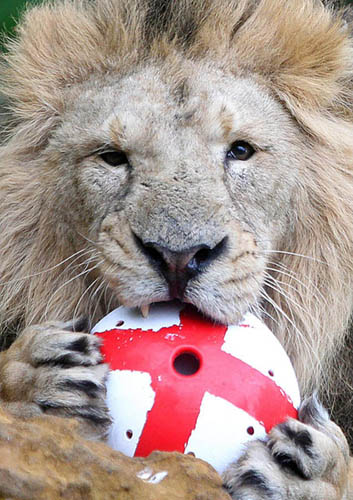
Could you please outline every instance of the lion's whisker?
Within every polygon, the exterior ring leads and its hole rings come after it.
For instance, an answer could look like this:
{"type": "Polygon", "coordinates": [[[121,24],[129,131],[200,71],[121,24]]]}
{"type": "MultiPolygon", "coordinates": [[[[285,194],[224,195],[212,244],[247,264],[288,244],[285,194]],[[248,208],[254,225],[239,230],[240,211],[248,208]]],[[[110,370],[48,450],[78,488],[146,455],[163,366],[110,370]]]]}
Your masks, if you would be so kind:
{"type": "MultiPolygon", "coordinates": [[[[301,305],[296,301],[288,294],[284,291],[282,287],[278,284],[277,280],[272,276],[268,274],[265,279],[265,285],[278,293],[285,299],[288,306],[290,308],[292,317],[294,317],[295,316],[291,308],[291,304],[292,304],[297,308],[302,311],[307,315],[309,315],[310,314],[308,309],[301,305]],[[271,282],[267,281],[271,279],[271,282]]],[[[319,324],[317,320],[315,320],[315,323],[319,324]]]]}
{"type": "MultiPolygon", "coordinates": [[[[277,277],[273,276],[273,274],[269,273],[268,274],[265,270],[267,276],[273,278],[271,279],[275,280],[277,284],[283,288],[282,285],[292,290],[297,294],[299,293],[297,287],[293,285],[288,282],[281,280],[277,277]]],[[[322,300],[326,301],[324,300],[326,299],[322,296],[323,295],[319,296],[319,293],[316,289],[316,293],[312,293],[312,297],[317,300],[318,304],[322,300]]],[[[309,285],[305,288],[307,288],[307,290],[311,290],[309,285]]]]}
{"type": "Polygon", "coordinates": [[[75,259],[70,263],[69,267],[79,258],[94,251],[94,249],[81,249],[53,266],[38,272],[18,278],[4,282],[0,282],[0,286],[5,286],[10,285],[45,274],[45,273],[50,272],[56,269],[61,266],[75,257],[75,259]]]}
{"type": "Polygon", "coordinates": [[[294,252],[277,250],[273,249],[266,249],[261,251],[263,252],[261,253],[270,254],[278,254],[287,255],[291,256],[298,257],[310,260],[323,264],[328,265],[328,263],[312,256],[307,255],[294,252]]]}
{"type": "Polygon", "coordinates": [[[77,230],[77,234],[80,236],[86,241],[90,243],[97,249],[99,249],[99,246],[97,242],[95,242],[84,235],[78,231],[77,230]]]}
{"type": "MultiPolygon", "coordinates": [[[[268,317],[271,321],[278,325],[279,325],[279,323],[265,308],[261,303],[255,295],[254,297],[254,301],[256,301],[256,307],[259,311],[261,320],[263,318],[263,314],[268,317]]],[[[252,306],[250,306],[250,312],[253,312],[252,306]]],[[[255,315],[257,315],[256,312],[255,310],[255,315]]]]}
{"type": "Polygon", "coordinates": [[[103,260],[101,261],[91,268],[87,268],[85,269],[80,273],[72,277],[68,280],[65,281],[60,287],[56,289],[52,296],[50,298],[48,302],[44,313],[44,317],[46,317],[48,313],[49,307],[50,306],[52,302],[54,297],[65,287],[77,279],[88,274],[97,268],[103,263],[103,260]]]}
{"type": "Polygon", "coordinates": [[[294,323],[293,321],[277,303],[271,299],[271,298],[265,290],[261,290],[261,294],[264,300],[268,302],[274,309],[278,315],[282,315],[286,319],[288,323],[287,328],[288,333],[291,334],[291,329],[290,331],[289,325],[291,325],[293,329],[301,339],[303,346],[308,350],[310,354],[314,356],[319,366],[321,366],[321,361],[318,356],[316,351],[305,336],[294,323]]]}
{"type": "Polygon", "coordinates": [[[79,310],[80,305],[82,302],[86,294],[90,294],[92,287],[94,287],[97,282],[99,279],[99,277],[98,277],[88,286],[85,289],[75,307],[73,315],[74,321],[77,317],[77,313],[79,310]]]}
{"type": "Polygon", "coordinates": [[[307,277],[305,278],[308,282],[307,284],[305,283],[296,276],[291,272],[285,271],[267,266],[266,267],[266,271],[271,271],[275,273],[281,274],[288,277],[297,283],[306,290],[310,290],[310,288],[312,288],[312,292],[316,292],[325,303],[326,303],[326,299],[323,295],[322,293],[312,280],[307,277]]]}
{"type": "Polygon", "coordinates": [[[101,301],[104,294],[104,288],[105,284],[104,280],[102,276],[101,276],[96,279],[101,281],[100,282],[96,288],[91,290],[90,296],[88,302],[89,300],[89,313],[91,318],[95,318],[98,309],[101,304],[101,301]],[[92,308],[94,304],[94,308],[92,313],[92,308]]]}
{"type": "Polygon", "coordinates": [[[70,270],[71,271],[72,271],[80,267],[85,266],[86,266],[86,269],[90,263],[97,261],[97,258],[100,256],[97,254],[93,254],[93,255],[81,262],[73,266],[72,265],[73,263],[66,267],[66,271],[70,270]]]}

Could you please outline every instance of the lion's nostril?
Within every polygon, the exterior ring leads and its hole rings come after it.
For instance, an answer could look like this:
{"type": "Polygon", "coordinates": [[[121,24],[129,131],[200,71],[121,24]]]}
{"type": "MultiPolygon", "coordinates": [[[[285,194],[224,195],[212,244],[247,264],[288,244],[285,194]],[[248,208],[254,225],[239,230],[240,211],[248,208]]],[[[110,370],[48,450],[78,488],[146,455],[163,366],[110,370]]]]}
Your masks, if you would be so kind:
{"type": "Polygon", "coordinates": [[[144,246],[144,251],[145,255],[149,257],[149,259],[153,261],[157,264],[160,265],[164,265],[165,261],[163,257],[163,254],[155,248],[155,244],[151,243],[146,243],[148,244],[143,244],[144,246]]]}
{"type": "Polygon", "coordinates": [[[202,248],[202,249],[196,252],[195,254],[187,264],[186,268],[187,266],[188,271],[194,275],[195,275],[202,271],[206,266],[209,263],[213,260],[212,257],[212,249],[208,248],[202,248]]]}
{"type": "Polygon", "coordinates": [[[149,241],[144,241],[135,235],[136,242],[143,253],[147,256],[151,263],[155,266],[168,282],[170,291],[171,297],[182,299],[186,287],[190,279],[196,276],[201,272],[219,256],[226,248],[227,237],[223,238],[219,243],[212,248],[206,244],[197,245],[182,251],[174,251],[158,243],[149,241]]]}
{"type": "Polygon", "coordinates": [[[209,249],[209,248],[205,248],[200,250],[195,254],[195,256],[192,260],[198,267],[207,262],[212,254],[212,250],[209,249]]]}
{"type": "Polygon", "coordinates": [[[151,263],[159,268],[166,267],[167,265],[165,260],[163,254],[160,249],[161,248],[157,243],[147,241],[145,242],[134,233],[134,238],[137,245],[140,249],[150,261],[151,263]]]}
{"type": "Polygon", "coordinates": [[[227,237],[224,237],[217,245],[212,248],[205,246],[196,252],[194,256],[191,260],[188,265],[196,269],[198,273],[203,270],[205,267],[211,263],[219,256],[225,251],[227,241],[227,237]]]}

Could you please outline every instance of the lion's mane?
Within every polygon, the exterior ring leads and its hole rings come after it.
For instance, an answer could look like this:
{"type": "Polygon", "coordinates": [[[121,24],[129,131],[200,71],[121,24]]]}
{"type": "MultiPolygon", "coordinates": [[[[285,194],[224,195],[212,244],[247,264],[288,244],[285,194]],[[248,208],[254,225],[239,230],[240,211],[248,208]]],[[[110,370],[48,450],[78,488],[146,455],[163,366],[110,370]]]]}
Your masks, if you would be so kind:
{"type": "Polygon", "coordinates": [[[58,220],[52,186],[52,165],[46,157],[46,148],[52,132],[63,119],[63,105],[67,89],[100,75],[128,72],[130,68],[149,61],[174,60],[176,74],[180,58],[196,58],[234,68],[234,75],[254,74],[287,109],[304,133],[311,148],[302,152],[305,165],[301,172],[293,205],[296,211],[295,228],[284,242],[280,253],[273,255],[273,275],[282,285],[285,295],[268,288],[270,298],[266,306],[271,326],[295,362],[303,387],[308,390],[332,370],[335,354],[343,348],[352,307],[353,281],[353,181],[352,177],[353,155],[352,96],[353,52],[349,29],[338,13],[316,0],[220,0],[159,2],[150,0],[59,0],[30,10],[20,23],[16,40],[10,41],[2,68],[2,88],[9,105],[12,123],[0,155],[0,266],[1,286],[0,315],[3,331],[52,318],[67,320],[88,310],[89,293],[82,298],[86,286],[83,274],[75,279],[78,270],[67,264],[75,253],[74,236],[58,220]]]}

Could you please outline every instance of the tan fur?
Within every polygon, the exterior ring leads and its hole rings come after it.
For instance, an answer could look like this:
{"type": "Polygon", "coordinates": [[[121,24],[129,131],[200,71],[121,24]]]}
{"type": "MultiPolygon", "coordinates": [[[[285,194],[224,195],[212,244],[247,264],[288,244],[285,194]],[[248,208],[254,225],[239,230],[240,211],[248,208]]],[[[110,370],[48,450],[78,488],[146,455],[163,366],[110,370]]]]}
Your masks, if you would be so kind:
{"type": "MultiPolygon", "coordinates": [[[[3,206],[2,235],[6,245],[2,252],[2,282],[10,284],[3,288],[3,319],[10,323],[19,319],[28,323],[43,320],[43,306],[53,287],[58,288],[66,279],[62,266],[29,279],[24,278],[54,266],[72,254],[72,248],[65,242],[66,234],[57,235],[52,243],[46,227],[50,224],[38,206],[46,180],[40,186],[37,179],[29,178],[29,168],[35,168],[37,148],[44,146],[52,129],[59,120],[66,88],[102,72],[123,71],[145,57],[178,59],[176,52],[182,50],[195,57],[215,59],[225,66],[233,65],[236,73],[255,73],[280,98],[309,133],[308,140],[314,150],[311,169],[305,172],[297,197],[298,219],[296,232],[284,242],[281,250],[307,255],[309,259],[298,259],[282,254],[280,259],[304,285],[295,282],[296,290],[288,288],[288,294],[302,304],[303,310],[276,297],[317,354],[319,360],[340,343],[347,324],[351,307],[352,274],[351,253],[351,202],[353,194],[351,181],[352,127],[342,116],[350,116],[350,79],[352,75],[352,49],[348,34],[337,19],[317,2],[302,1],[300,9],[297,3],[274,0],[263,0],[256,9],[251,1],[201,3],[181,2],[169,18],[170,28],[160,41],[156,35],[151,48],[146,48],[145,39],[153,35],[143,33],[143,9],[129,1],[129,16],[125,11],[125,3],[101,0],[96,8],[81,2],[65,2],[33,9],[19,28],[20,40],[12,43],[12,50],[7,57],[9,65],[4,71],[6,93],[13,100],[12,109],[18,124],[2,154],[2,189],[8,193],[3,206]],[[200,24],[189,45],[183,46],[183,29],[184,10],[200,24]],[[178,23],[182,26],[174,39],[170,40],[178,23]],[[320,301],[316,286],[325,297],[320,301]],[[19,233],[26,233],[26,238],[18,238],[19,233]]],[[[64,286],[51,308],[50,316],[63,318],[71,315],[85,286],[76,279],[71,288],[64,286]]],[[[294,342],[295,334],[288,338],[288,320],[279,314],[278,334],[292,354],[299,348],[301,358],[312,354],[303,342],[294,342]]],[[[291,283],[291,278],[281,274],[282,281],[291,283]]],[[[304,361],[303,370],[310,364],[304,361]]]]}
{"type": "MultiPolygon", "coordinates": [[[[287,156],[286,172],[297,171],[291,189],[278,201],[279,223],[273,226],[269,244],[257,240],[262,229],[266,235],[266,222],[257,222],[257,238],[244,225],[253,207],[230,220],[231,207],[221,208],[227,194],[216,168],[213,179],[203,182],[200,168],[192,176],[184,165],[184,178],[200,175],[198,186],[205,190],[200,196],[197,186],[191,188],[195,208],[208,198],[216,216],[196,212],[201,227],[211,220],[207,239],[214,245],[222,238],[220,224],[233,235],[230,241],[233,263],[242,255],[234,276],[230,260],[209,271],[208,284],[221,282],[220,274],[232,276],[224,288],[224,310],[207,293],[206,278],[189,291],[189,300],[217,320],[232,323],[247,305],[261,312],[290,354],[305,394],[317,386],[328,387],[335,367],[335,355],[344,345],[353,301],[353,181],[352,176],[353,154],[352,96],[353,50],[348,28],[339,15],[315,0],[181,0],[173,2],[153,18],[150,2],[134,0],[98,0],[94,2],[63,0],[29,10],[18,29],[18,38],[11,42],[3,66],[3,88],[10,105],[14,123],[0,154],[0,231],[1,321],[3,332],[50,320],[68,320],[86,313],[94,320],[118,303],[141,306],[158,299],[167,300],[160,280],[135,247],[129,228],[151,223],[144,208],[137,223],[135,214],[106,216],[98,240],[93,236],[102,213],[98,211],[103,202],[92,190],[92,209],[83,190],[72,192],[63,165],[64,146],[73,151],[71,161],[83,186],[94,174],[93,150],[101,143],[93,133],[104,125],[88,112],[90,124],[71,118],[70,109],[85,96],[89,100],[99,99],[97,87],[109,96],[93,109],[105,110],[111,139],[137,163],[142,154],[150,177],[165,182],[169,174],[158,171],[167,149],[176,161],[194,139],[189,129],[226,143],[233,140],[234,114],[217,106],[211,88],[221,88],[225,80],[239,82],[239,95],[247,96],[245,81],[276,117],[271,141],[283,134],[276,162],[287,156]],[[125,98],[141,103],[143,93],[150,94],[150,104],[132,119],[133,112],[108,120],[118,98],[112,89],[120,77],[125,98]],[[157,134],[144,117],[154,118],[160,104],[163,119],[174,113],[186,137],[179,153],[167,126],[162,124],[157,134]],[[250,279],[242,285],[246,300],[236,311],[226,305],[241,294],[234,287],[249,274],[250,279]],[[90,166],[80,168],[82,155],[90,166]],[[137,77],[129,83],[130,72],[137,77]]],[[[154,199],[181,224],[182,202],[175,185],[167,194],[156,191],[154,199]]],[[[199,242],[192,220],[178,233],[163,236],[176,250],[199,242]],[[191,237],[185,228],[192,227],[191,237]]],[[[255,124],[244,126],[242,140],[253,137],[255,128],[263,131],[267,126],[260,113],[255,124]]],[[[125,186],[128,173],[108,170],[112,180],[125,186]]],[[[269,164],[265,146],[261,153],[268,181],[276,164],[269,164]]],[[[196,152],[204,149],[190,146],[190,165],[197,162],[196,152]]],[[[241,206],[241,198],[233,191],[228,197],[241,206]]],[[[107,197],[115,195],[107,182],[107,197]]]]}

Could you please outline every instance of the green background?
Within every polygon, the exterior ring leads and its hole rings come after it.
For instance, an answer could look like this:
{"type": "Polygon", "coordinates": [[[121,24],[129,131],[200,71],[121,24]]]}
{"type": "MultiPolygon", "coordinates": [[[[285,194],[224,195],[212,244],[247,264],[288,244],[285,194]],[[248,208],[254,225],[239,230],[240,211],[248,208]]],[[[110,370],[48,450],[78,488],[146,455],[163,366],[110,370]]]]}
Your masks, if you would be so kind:
{"type": "MultiPolygon", "coordinates": [[[[0,29],[1,39],[3,39],[4,34],[11,33],[11,32],[22,9],[28,4],[33,4],[36,2],[33,0],[0,0],[0,29]]],[[[3,46],[0,44],[0,48],[3,46]]]]}
{"type": "MultiPolygon", "coordinates": [[[[11,33],[18,17],[21,11],[25,5],[37,3],[41,0],[0,0],[0,33],[1,39],[4,34],[11,33]]],[[[336,1],[348,4],[353,4],[353,0],[338,0],[336,1]]],[[[0,41],[0,49],[1,51],[2,45],[0,41]]]]}

